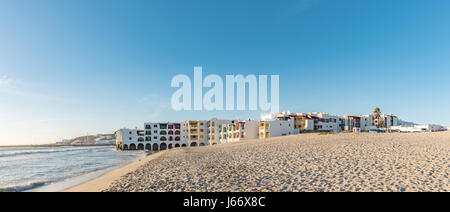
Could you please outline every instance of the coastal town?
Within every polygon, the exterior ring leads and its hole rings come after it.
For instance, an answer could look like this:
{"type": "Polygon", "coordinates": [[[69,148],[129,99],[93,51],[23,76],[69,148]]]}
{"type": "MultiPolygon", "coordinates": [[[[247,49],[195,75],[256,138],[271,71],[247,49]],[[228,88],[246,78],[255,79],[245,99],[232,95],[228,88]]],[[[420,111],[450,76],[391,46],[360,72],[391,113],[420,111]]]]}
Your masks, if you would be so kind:
{"type": "Polygon", "coordinates": [[[379,108],[376,108],[373,114],[357,116],[353,115],[337,116],[322,112],[302,113],[292,113],[288,111],[272,114],[270,118],[258,121],[252,120],[223,120],[215,118],[208,120],[193,120],[181,122],[151,123],[153,122],[144,123],[143,129],[121,129],[116,132],[116,150],[139,150],[158,151],[181,147],[189,147],[204,146],[255,139],[264,139],[306,133],[329,133],[345,132],[358,133],[364,132],[379,133],[398,133],[429,132],[446,131],[448,128],[438,125],[419,125],[405,124],[396,116],[392,114],[381,114],[379,108]]]}

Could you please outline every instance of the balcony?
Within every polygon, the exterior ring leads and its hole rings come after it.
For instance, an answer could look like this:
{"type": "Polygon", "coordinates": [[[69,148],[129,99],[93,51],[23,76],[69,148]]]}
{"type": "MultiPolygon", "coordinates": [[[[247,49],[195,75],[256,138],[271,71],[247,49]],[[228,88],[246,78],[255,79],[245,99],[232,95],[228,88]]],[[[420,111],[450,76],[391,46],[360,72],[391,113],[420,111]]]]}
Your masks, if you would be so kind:
{"type": "Polygon", "coordinates": [[[160,129],[167,129],[167,126],[169,125],[165,124],[160,124],[160,129]]]}

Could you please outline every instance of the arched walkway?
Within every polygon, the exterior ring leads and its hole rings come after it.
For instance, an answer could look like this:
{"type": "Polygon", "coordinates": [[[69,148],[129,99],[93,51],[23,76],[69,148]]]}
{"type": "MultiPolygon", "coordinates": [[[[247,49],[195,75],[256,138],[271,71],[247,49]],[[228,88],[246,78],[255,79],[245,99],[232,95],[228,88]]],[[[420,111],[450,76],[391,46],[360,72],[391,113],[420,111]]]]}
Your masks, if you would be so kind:
{"type": "Polygon", "coordinates": [[[196,147],[197,145],[197,143],[196,142],[192,142],[190,146],[192,147],[196,147]]]}
{"type": "Polygon", "coordinates": [[[154,143],[156,144],[153,144],[153,151],[159,151],[159,148],[158,144],[154,143]]]}
{"type": "Polygon", "coordinates": [[[136,146],[133,142],[131,145],[130,143],[130,150],[136,150],[136,146]]]}
{"type": "Polygon", "coordinates": [[[165,143],[161,143],[160,146],[160,150],[166,150],[167,148],[167,144],[165,143]]]}
{"type": "Polygon", "coordinates": [[[142,144],[138,144],[138,150],[144,150],[144,145],[142,144]]]}
{"type": "Polygon", "coordinates": [[[151,145],[150,144],[146,144],[145,149],[151,151],[151,145]]]}
{"type": "Polygon", "coordinates": [[[125,144],[123,147],[123,150],[128,150],[128,145],[125,144]]]}

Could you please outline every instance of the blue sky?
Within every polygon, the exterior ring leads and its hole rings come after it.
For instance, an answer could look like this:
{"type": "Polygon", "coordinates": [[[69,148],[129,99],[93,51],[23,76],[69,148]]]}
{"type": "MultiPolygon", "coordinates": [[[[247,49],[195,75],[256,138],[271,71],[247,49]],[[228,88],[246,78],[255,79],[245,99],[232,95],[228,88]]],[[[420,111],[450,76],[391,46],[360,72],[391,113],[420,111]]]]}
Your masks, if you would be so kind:
{"type": "Polygon", "coordinates": [[[140,127],[144,121],[173,121],[190,119],[227,118],[259,118],[262,111],[216,112],[177,112],[170,109],[170,97],[176,89],[170,87],[171,78],[178,74],[193,75],[193,66],[203,66],[203,74],[256,74],[280,74],[280,109],[298,112],[324,111],[334,114],[368,114],[378,105],[383,112],[396,114],[403,119],[420,123],[435,123],[450,125],[450,59],[450,2],[446,0],[427,1],[387,0],[288,0],[281,1],[223,0],[134,0],[85,0],[71,1],[49,0],[1,0],[0,6],[0,144],[46,143],[89,133],[109,133],[121,127],[140,127]]]}

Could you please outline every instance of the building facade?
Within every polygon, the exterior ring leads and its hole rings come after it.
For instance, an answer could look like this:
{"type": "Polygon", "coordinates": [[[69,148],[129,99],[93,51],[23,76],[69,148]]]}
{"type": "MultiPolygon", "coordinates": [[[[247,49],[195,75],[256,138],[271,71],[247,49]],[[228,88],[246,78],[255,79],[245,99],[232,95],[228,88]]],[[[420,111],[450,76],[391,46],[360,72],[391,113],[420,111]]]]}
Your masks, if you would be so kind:
{"type": "Polygon", "coordinates": [[[249,120],[247,121],[237,121],[233,123],[229,124],[222,124],[220,127],[220,134],[219,139],[220,143],[231,142],[237,142],[245,140],[253,139],[257,139],[259,133],[258,122],[249,120]]]}
{"type": "Polygon", "coordinates": [[[260,139],[264,139],[274,137],[285,136],[289,135],[298,134],[294,128],[294,125],[295,117],[293,117],[288,120],[283,120],[263,121],[259,122],[259,137],[260,139]]]}
{"type": "MultiPolygon", "coordinates": [[[[116,132],[116,150],[143,150],[158,151],[181,147],[191,147],[212,145],[230,142],[237,142],[252,139],[263,139],[296,134],[304,132],[343,131],[355,132],[366,131],[378,128],[396,129],[400,122],[396,116],[392,115],[382,114],[379,119],[375,119],[373,114],[358,116],[351,115],[341,116],[331,115],[327,113],[318,112],[306,113],[293,113],[287,111],[271,115],[272,120],[256,121],[248,120],[244,121],[230,120],[221,120],[216,118],[206,121],[198,120],[176,123],[172,122],[162,123],[144,123],[144,130],[132,129],[121,129],[116,132]]],[[[430,128],[435,129],[428,126],[419,129],[430,128]]]]}
{"type": "Polygon", "coordinates": [[[186,131],[186,138],[188,146],[194,147],[197,146],[204,146],[209,145],[208,128],[208,121],[188,121],[183,123],[183,125],[186,131]]]}

